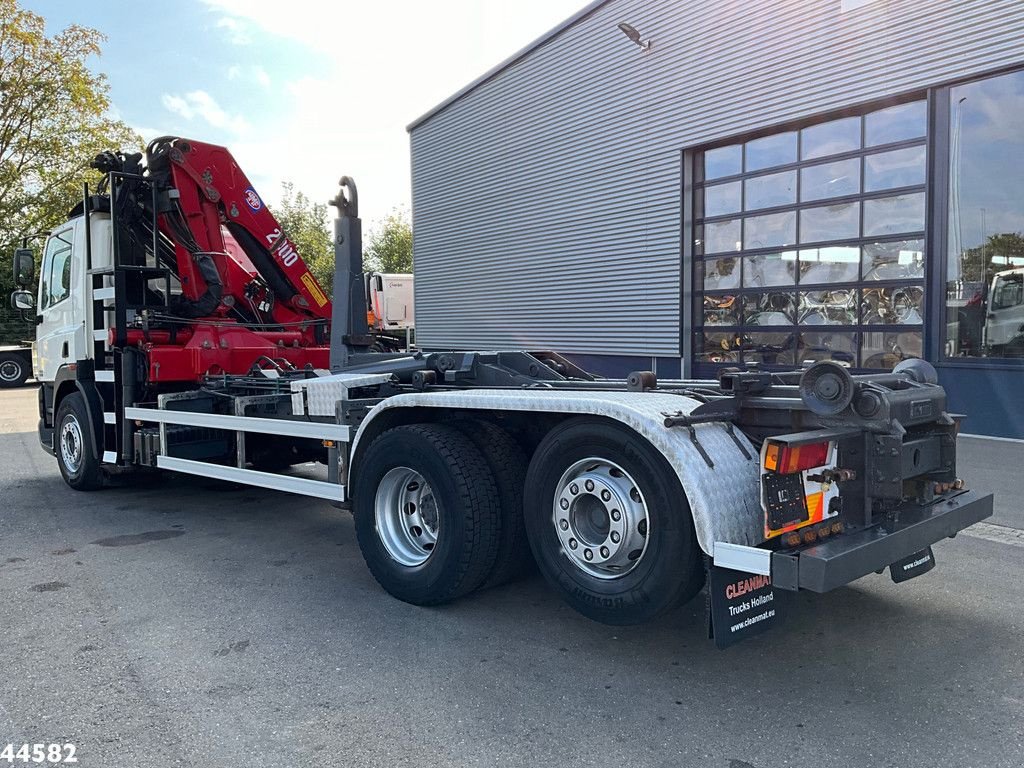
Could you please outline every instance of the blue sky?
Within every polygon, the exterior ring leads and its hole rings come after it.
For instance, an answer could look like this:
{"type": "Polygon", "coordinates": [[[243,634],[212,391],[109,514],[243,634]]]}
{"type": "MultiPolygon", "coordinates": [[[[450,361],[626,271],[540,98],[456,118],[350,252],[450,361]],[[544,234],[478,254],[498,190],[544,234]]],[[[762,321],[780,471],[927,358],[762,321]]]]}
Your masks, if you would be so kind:
{"type": "Polygon", "coordinates": [[[75,22],[96,28],[107,35],[103,56],[92,64],[109,77],[114,112],[148,139],[158,135],[181,135],[230,147],[263,196],[275,201],[282,181],[290,181],[317,201],[332,198],[339,175],[353,175],[360,187],[361,215],[372,222],[395,206],[409,204],[409,156],[406,124],[585,5],[587,0],[381,0],[368,2],[308,0],[179,0],[173,3],[127,2],[120,0],[90,3],[67,0],[22,0],[22,5],[47,18],[49,33],[75,22]]]}

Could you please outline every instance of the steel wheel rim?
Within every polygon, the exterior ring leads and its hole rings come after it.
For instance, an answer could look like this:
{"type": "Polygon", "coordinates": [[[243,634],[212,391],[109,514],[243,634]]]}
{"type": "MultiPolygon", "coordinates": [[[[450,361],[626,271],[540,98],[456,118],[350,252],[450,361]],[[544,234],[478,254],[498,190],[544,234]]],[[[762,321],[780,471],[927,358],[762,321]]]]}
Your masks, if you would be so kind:
{"type": "Polygon", "coordinates": [[[8,382],[14,382],[20,377],[21,371],[21,365],[11,360],[6,360],[0,364],[0,380],[8,382]]]}
{"type": "Polygon", "coordinates": [[[604,458],[591,457],[574,462],[562,475],[555,489],[552,513],[552,521],[564,555],[575,566],[589,575],[602,579],[621,578],[635,569],[643,559],[648,544],[650,521],[647,504],[637,483],[621,466],[604,458]]]}
{"type": "Polygon", "coordinates": [[[397,467],[388,471],[380,481],[375,498],[375,517],[376,529],[381,542],[391,557],[403,566],[414,567],[422,564],[430,557],[437,543],[439,526],[439,510],[433,491],[421,474],[407,467],[397,467]]]}
{"type": "Polygon", "coordinates": [[[74,474],[78,472],[82,464],[83,450],[83,438],[81,428],[77,419],[73,415],[69,415],[62,424],[60,435],[60,449],[63,462],[69,473],[74,474]]]}

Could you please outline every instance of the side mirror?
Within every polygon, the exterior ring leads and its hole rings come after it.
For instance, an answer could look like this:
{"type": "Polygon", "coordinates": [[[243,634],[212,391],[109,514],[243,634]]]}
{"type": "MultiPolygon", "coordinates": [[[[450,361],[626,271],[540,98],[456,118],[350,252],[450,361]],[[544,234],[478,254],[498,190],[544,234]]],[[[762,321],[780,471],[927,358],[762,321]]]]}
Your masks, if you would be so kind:
{"type": "Polygon", "coordinates": [[[25,290],[16,290],[11,295],[10,299],[12,308],[19,312],[22,321],[33,324],[38,325],[41,319],[35,311],[35,301],[32,293],[25,290]]]}
{"type": "Polygon", "coordinates": [[[12,308],[21,312],[34,310],[35,306],[34,297],[29,291],[23,290],[16,290],[11,295],[11,304],[12,308]]]}
{"type": "Polygon", "coordinates": [[[33,251],[31,249],[24,248],[15,250],[13,261],[13,275],[15,283],[21,288],[24,289],[30,286],[34,278],[35,268],[35,260],[33,251]]]}

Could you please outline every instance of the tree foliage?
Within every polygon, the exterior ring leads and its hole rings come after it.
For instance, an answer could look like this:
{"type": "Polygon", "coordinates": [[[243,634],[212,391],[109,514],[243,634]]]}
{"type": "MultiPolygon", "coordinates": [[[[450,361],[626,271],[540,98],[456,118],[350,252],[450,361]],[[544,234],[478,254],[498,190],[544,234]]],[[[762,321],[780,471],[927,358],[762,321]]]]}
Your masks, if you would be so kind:
{"type": "Polygon", "coordinates": [[[960,275],[962,279],[969,281],[989,283],[996,272],[1012,268],[1024,259],[1024,234],[1008,232],[989,235],[983,245],[965,250],[960,261],[960,275]]]}
{"type": "Polygon", "coordinates": [[[407,211],[401,208],[396,208],[371,230],[368,244],[364,249],[364,266],[367,271],[376,271],[390,273],[402,273],[411,272],[413,267],[413,246],[412,230],[407,211]]]}
{"type": "Polygon", "coordinates": [[[126,149],[141,146],[141,138],[124,123],[110,117],[109,87],[105,77],[90,70],[87,60],[101,53],[102,33],[76,24],[48,37],[43,17],[20,8],[16,0],[0,0],[0,301],[0,335],[22,337],[31,331],[22,324],[12,323],[13,314],[7,309],[7,296],[12,288],[10,272],[11,252],[23,236],[48,230],[63,220],[81,196],[82,182],[96,177],[89,164],[96,154],[107,149],[126,149]]]}
{"type": "Polygon", "coordinates": [[[296,245],[299,253],[314,276],[329,295],[333,295],[334,259],[332,236],[328,228],[328,212],[326,204],[315,203],[303,193],[294,189],[294,185],[289,182],[282,182],[282,197],[279,205],[274,207],[274,214],[283,231],[296,245]]]}

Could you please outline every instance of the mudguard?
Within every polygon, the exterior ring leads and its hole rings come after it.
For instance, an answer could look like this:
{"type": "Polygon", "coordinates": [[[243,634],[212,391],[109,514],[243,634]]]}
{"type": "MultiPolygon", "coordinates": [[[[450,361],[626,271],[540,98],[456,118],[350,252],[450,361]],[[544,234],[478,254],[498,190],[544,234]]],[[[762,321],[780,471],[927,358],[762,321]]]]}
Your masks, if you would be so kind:
{"type": "Polygon", "coordinates": [[[385,411],[401,408],[475,409],[493,411],[542,412],[599,416],[620,422],[649,441],[663,455],[676,473],[689,501],[698,541],[703,551],[711,555],[715,541],[754,546],[763,540],[763,514],[760,504],[758,452],[738,429],[731,434],[724,423],[695,424],[693,440],[687,427],[664,427],[665,416],[691,413],[700,403],[690,397],[654,392],[597,392],[545,390],[495,390],[491,389],[412,393],[393,396],[376,405],[363,420],[353,440],[351,455],[353,462],[364,447],[361,439],[374,419],[385,411]]]}

